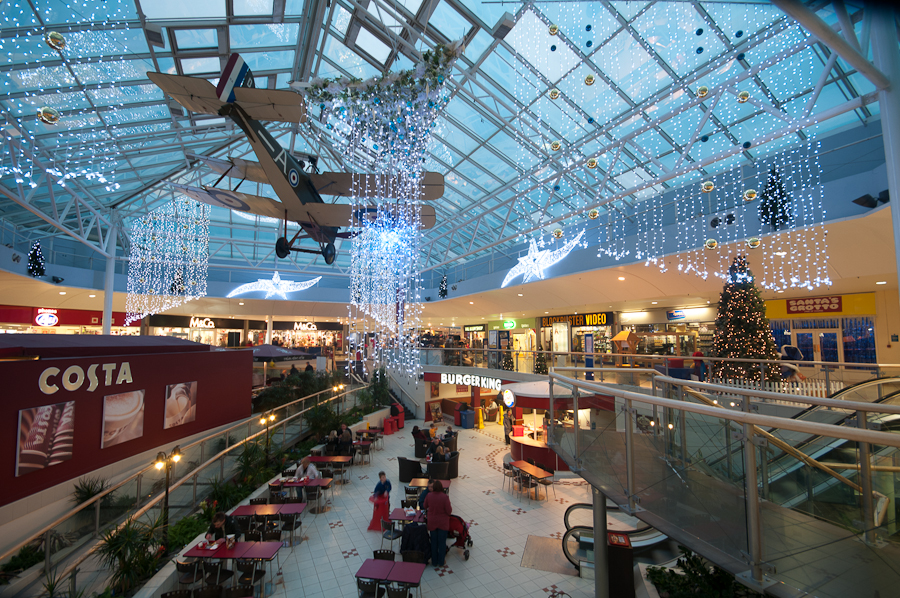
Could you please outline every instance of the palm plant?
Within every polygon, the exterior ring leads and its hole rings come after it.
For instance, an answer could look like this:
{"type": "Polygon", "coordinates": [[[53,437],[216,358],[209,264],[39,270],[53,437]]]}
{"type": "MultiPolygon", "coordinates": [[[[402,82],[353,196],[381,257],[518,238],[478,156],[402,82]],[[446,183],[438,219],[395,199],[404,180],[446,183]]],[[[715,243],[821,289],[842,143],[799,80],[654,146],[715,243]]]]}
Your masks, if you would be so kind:
{"type": "Polygon", "coordinates": [[[103,532],[96,553],[103,566],[112,572],[111,585],[116,592],[125,593],[133,589],[152,575],[165,548],[161,544],[163,528],[163,519],[161,511],[157,518],[149,521],[130,518],[120,526],[103,532]]]}

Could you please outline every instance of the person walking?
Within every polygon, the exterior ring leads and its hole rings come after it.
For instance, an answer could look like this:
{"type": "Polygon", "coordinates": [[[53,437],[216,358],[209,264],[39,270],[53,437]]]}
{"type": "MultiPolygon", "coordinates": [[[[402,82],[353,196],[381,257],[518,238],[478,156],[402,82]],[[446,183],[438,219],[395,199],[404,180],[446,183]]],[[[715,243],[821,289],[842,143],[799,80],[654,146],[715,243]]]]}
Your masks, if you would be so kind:
{"type": "Polygon", "coordinates": [[[503,425],[505,440],[506,445],[510,445],[510,435],[512,431],[513,424],[511,414],[511,409],[504,412],[504,420],[503,425]]]}
{"type": "Polygon", "coordinates": [[[450,516],[453,512],[449,497],[443,490],[443,484],[438,480],[434,480],[430,491],[423,502],[423,507],[427,512],[427,525],[431,538],[431,557],[433,566],[440,567],[445,564],[446,543],[450,526],[450,516]]]}
{"type": "Polygon", "coordinates": [[[381,521],[385,521],[389,522],[389,513],[390,509],[389,505],[390,499],[389,495],[392,488],[391,483],[387,478],[385,472],[382,471],[378,473],[379,479],[372,496],[369,500],[373,503],[373,516],[367,531],[381,531],[381,521]]]}

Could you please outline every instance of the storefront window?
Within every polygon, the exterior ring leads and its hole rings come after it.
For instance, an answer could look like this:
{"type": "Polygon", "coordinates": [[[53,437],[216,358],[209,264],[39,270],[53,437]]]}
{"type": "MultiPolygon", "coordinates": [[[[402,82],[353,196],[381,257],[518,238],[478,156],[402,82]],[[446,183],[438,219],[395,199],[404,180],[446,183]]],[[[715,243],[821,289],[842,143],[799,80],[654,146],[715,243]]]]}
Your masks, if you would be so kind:
{"type": "Polygon", "coordinates": [[[877,362],[874,335],[874,320],[870,317],[855,317],[853,318],[808,318],[789,320],[771,320],[770,325],[776,346],[780,350],[783,345],[791,345],[797,347],[803,355],[802,361],[846,362],[851,363],[873,363],[877,362]]]}
{"type": "Polygon", "coordinates": [[[865,317],[847,318],[842,319],[844,361],[851,363],[876,363],[876,354],[874,332],[874,322],[872,318],[865,317]]]}

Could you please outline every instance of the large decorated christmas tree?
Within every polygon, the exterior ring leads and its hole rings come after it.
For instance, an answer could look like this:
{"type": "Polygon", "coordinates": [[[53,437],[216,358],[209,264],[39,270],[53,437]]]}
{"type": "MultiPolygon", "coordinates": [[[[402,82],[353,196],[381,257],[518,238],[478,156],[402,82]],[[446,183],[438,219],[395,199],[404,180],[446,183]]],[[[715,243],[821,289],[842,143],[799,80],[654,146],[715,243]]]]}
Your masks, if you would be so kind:
{"type": "MultiPolygon", "coordinates": [[[[727,282],[720,296],[718,310],[715,322],[716,327],[711,356],[735,359],[756,359],[777,360],[778,355],[768,320],[765,315],[765,304],[756,285],[745,256],[738,256],[729,268],[727,282]]],[[[711,378],[731,380],[735,379],[755,381],[760,381],[763,375],[757,364],[715,361],[711,367],[711,378]]],[[[779,381],[780,371],[776,365],[766,367],[765,377],[766,381],[779,381]]]]}

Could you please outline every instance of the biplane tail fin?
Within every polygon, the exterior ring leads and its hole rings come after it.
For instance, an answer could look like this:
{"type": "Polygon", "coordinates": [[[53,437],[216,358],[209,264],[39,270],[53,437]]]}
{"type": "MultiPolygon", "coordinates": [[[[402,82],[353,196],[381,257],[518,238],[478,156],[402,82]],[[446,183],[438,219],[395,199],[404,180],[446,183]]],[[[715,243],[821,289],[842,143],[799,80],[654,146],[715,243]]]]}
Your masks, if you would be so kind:
{"type": "Polygon", "coordinates": [[[239,54],[232,53],[223,71],[216,88],[216,95],[220,101],[233,104],[236,100],[234,88],[248,88],[255,89],[255,81],[251,70],[239,54]]]}

